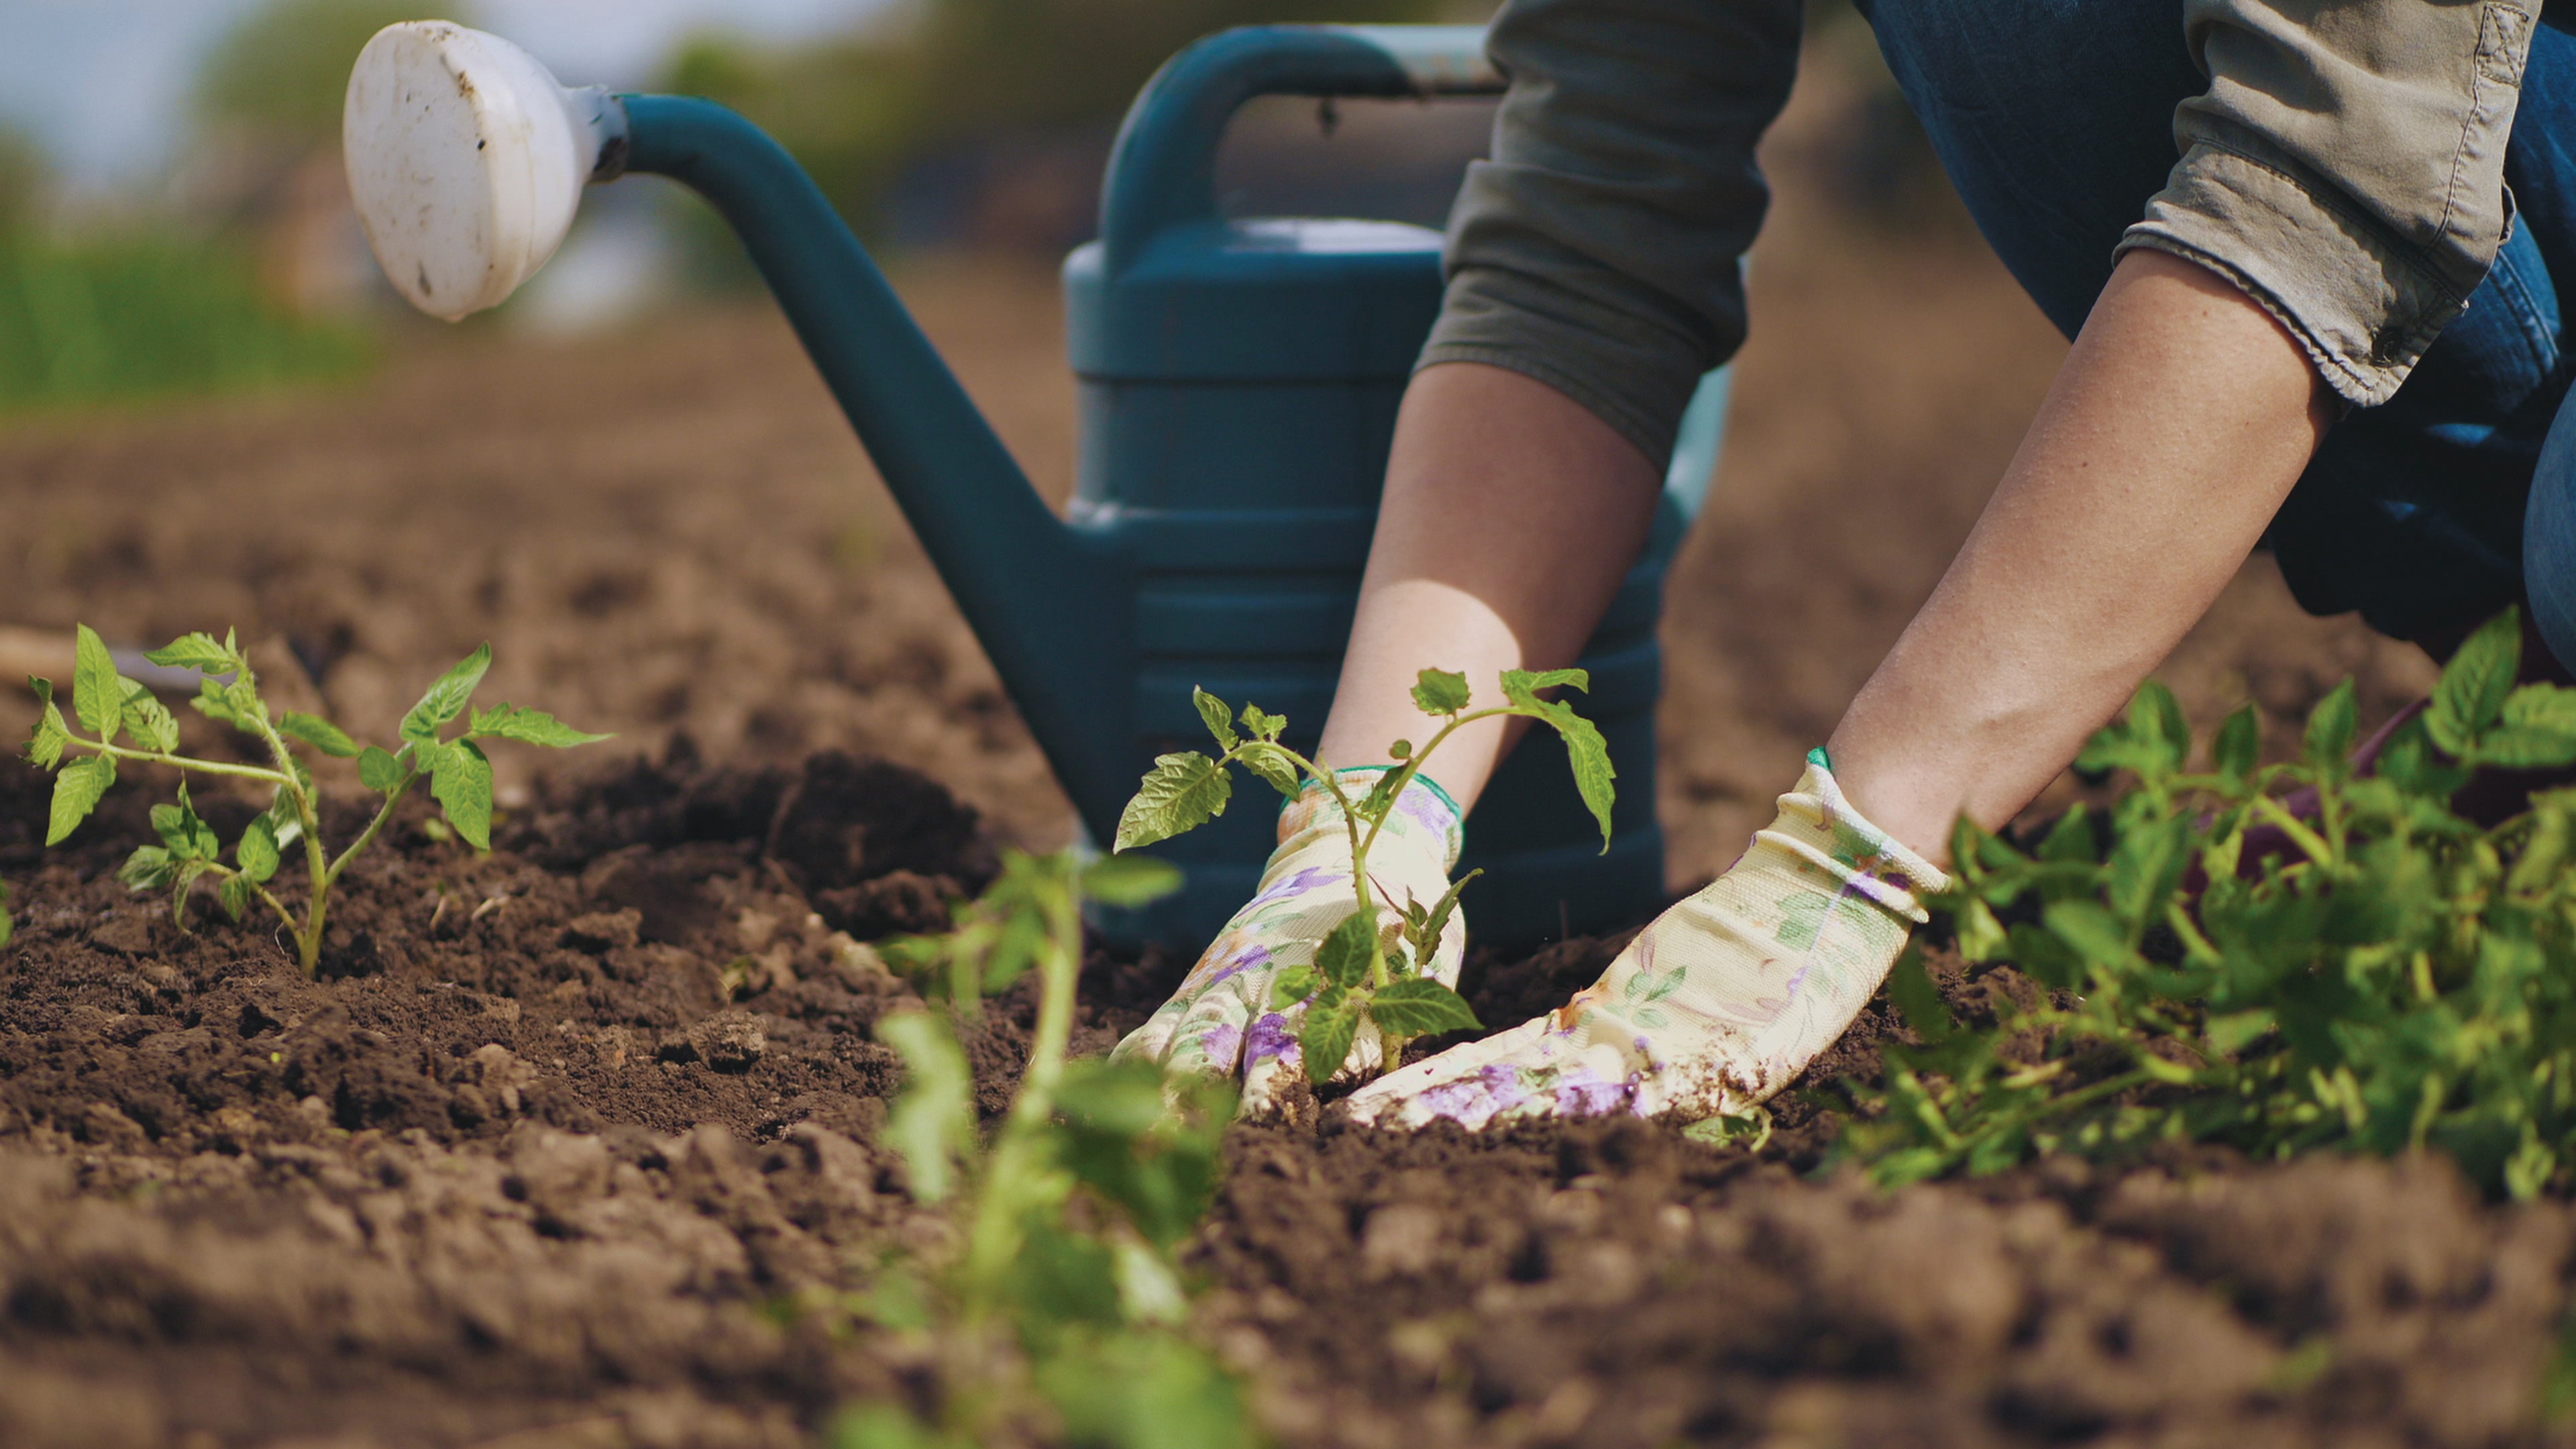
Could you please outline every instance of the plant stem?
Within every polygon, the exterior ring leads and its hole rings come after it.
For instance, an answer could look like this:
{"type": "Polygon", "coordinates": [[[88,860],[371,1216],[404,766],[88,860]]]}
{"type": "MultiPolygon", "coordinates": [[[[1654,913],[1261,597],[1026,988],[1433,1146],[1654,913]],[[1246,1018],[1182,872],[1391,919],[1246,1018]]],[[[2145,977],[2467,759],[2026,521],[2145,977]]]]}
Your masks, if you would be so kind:
{"type": "Polygon", "coordinates": [[[1053,1116],[1055,1094],[1063,1073],[1073,1016],[1081,946],[1080,908],[1068,870],[1046,895],[1047,932],[1038,959],[1042,990],[1029,1059],[977,1199],[965,1263],[971,1310],[979,1314],[988,1303],[991,1287],[1018,1251],[1021,1238],[1021,1214],[1036,1191],[1040,1145],[1053,1116]]]}
{"type": "Polygon", "coordinates": [[[236,765],[202,760],[155,751],[141,751],[85,739],[72,734],[65,742],[69,745],[114,758],[167,765],[185,771],[195,771],[206,774],[254,779],[276,784],[284,783],[286,777],[276,771],[254,766],[236,765]]]}
{"type": "Polygon", "coordinates": [[[326,874],[327,879],[335,882],[349,863],[375,840],[392,817],[396,805],[419,776],[418,768],[411,768],[393,790],[388,792],[385,803],[360,836],[331,863],[326,874]]]}

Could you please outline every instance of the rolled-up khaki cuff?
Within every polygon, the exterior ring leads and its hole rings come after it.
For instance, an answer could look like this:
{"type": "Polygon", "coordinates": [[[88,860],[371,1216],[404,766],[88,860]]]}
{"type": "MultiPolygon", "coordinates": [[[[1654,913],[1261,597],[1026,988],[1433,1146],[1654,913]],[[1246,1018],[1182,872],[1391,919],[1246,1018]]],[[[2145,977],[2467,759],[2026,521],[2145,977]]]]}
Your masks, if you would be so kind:
{"type": "Polygon", "coordinates": [[[2432,260],[2390,237],[2385,229],[2284,169],[2203,143],[2193,146],[2139,222],[2127,230],[2116,251],[2152,248],[2207,266],[2237,285],[2296,336],[2328,385],[2351,405],[2376,406],[2394,395],[2442,329],[2466,309],[2466,294],[2448,283],[2432,260]]]}
{"type": "Polygon", "coordinates": [[[1448,303],[1417,363],[1417,369],[1453,362],[1476,362],[1516,372],[1557,390],[1595,414],[1660,470],[1669,466],[1681,418],[1708,363],[1700,344],[1659,325],[1523,273],[1481,267],[1461,270],[1450,283],[1448,303]]]}

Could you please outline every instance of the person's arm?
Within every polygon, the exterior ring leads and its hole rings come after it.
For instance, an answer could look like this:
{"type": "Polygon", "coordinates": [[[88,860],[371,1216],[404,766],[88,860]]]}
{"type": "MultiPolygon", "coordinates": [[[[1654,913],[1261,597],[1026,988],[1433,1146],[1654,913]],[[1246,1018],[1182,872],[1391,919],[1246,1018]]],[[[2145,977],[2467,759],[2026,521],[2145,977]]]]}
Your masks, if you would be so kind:
{"type": "Polygon", "coordinates": [[[2199,618],[2246,558],[2333,418],[2334,401],[2298,341],[2242,291],[2206,269],[2153,250],[2124,256],[1972,535],[1895,648],[1861,690],[1826,748],[1849,800],[1890,835],[1936,862],[1946,862],[1950,824],[1962,813],[1986,828],[1998,828],[2053,779],[2199,618]]]}

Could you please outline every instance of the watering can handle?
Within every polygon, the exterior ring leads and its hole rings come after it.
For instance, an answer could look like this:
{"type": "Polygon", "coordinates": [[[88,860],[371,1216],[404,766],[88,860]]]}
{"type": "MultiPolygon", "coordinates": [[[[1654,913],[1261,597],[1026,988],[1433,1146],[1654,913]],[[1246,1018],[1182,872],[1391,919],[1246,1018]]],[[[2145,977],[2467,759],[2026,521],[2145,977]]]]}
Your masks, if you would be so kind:
{"type": "Polygon", "coordinates": [[[1138,258],[1155,237],[1177,226],[1218,220],[1214,176],[1217,149],[1231,115],[1250,99],[1265,95],[1407,98],[1499,95],[1506,83],[1485,54],[1486,28],[1479,26],[1279,26],[1234,28],[1203,39],[1174,57],[1152,79],[1124,120],[1105,185],[1101,229],[1107,264],[1114,274],[1138,258]]]}

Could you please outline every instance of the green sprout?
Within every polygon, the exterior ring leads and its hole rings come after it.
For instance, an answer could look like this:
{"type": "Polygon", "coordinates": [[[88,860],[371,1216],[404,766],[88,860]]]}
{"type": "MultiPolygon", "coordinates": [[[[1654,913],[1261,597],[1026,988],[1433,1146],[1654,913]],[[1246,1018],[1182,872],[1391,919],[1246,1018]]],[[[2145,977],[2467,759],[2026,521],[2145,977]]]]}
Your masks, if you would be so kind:
{"type": "Polygon", "coordinates": [[[401,720],[397,750],[363,747],[321,717],[289,710],[273,716],[257,690],[255,671],[230,632],[220,643],[206,633],[191,633],[146,656],[152,663],[205,674],[193,705],[202,715],[256,737],[273,764],[240,764],[179,756],[178,721],[145,686],[120,676],[100,636],[78,625],[71,722],[63,717],[50,680],[30,679],[42,709],[26,758],[56,775],[46,844],[60,844],[87,818],[117,779],[119,762],[162,764],[183,772],[175,803],[154,806],[150,817],[162,843],[137,848],[119,875],[137,893],[169,891],[174,919],[184,927],[186,902],[199,880],[216,882],[218,904],[236,922],[256,904],[273,911],[295,938],[300,967],[309,978],[318,967],[331,889],[352,860],[377,839],[404,795],[424,775],[454,833],[479,850],[489,850],[493,773],[478,740],[504,739],[553,748],[580,747],[609,737],[577,731],[544,713],[503,703],[473,712],[462,731],[442,738],[442,731],[463,717],[491,661],[488,643],[445,673],[401,720]],[[334,758],[354,758],[364,788],[384,797],[362,834],[334,858],[323,847],[319,787],[295,745],[334,758]],[[194,809],[184,777],[188,772],[253,781],[273,788],[271,804],[235,841],[228,864],[218,834],[194,809]],[[301,844],[310,884],[301,921],[272,888],[287,853],[301,844]]]}
{"type": "Polygon", "coordinates": [[[1457,991],[1424,973],[1464,887],[1479,873],[1471,871],[1434,903],[1385,901],[1402,919],[1380,931],[1368,868],[1369,854],[1397,801],[1431,755],[1463,726],[1493,718],[1524,717],[1553,727],[1564,740],[1579,793],[1599,823],[1606,851],[1611,836],[1614,770],[1600,731],[1565,703],[1538,697],[1540,691],[1562,686],[1588,691],[1586,670],[1504,671],[1499,678],[1505,704],[1474,710],[1464,674],[1425,668],[1411,693],[1418,708],[1443,723],[1426,744],[1395,740],[1388,752],[1396,762],[1356,798],[1330,768],[1277,743],[1287,721],[1247,704],[1237,719],[1222,700],[1197,689],[1193,701],[1222,753],[1214,759],[1195,751],[1161,755],[1122,815],[1113,848],[1118,853],[1168,840],[1222,814],[1232,794],[1226,764],[1239,765],[1293,800],[1309,779],[1320,782],[1341,805],[1354,863],[1355,909],[1319,943],[1312,964],[1284,969],[1273,985],[1273,1009],[1307,1005],[1299,1042],[1305,1070],[1311,1082],[1324,1083],[1345,1064],[1363,1020],[1378,1026],[1387,1067],[1399,1065],[1403,1044],[1412,1038],[1482,1025],[1457,991]]]}
{"type": "Polygon", "coordinates": [[[909,949],[930,980],[948,982],[947,1012],[899,1012],[879,1022],[876,1035],[904,1059],[908,1075],[881,1138],[904,1157],[914,1198],[949,1215],[957,1230],[941,1252],[888,1265],[869,1292],[844,1305],[852,1317],[928,1336],[940,1391],[927,1417],[893,1403],[856,1406],[835,1427],[835,1449],[912,1449],[1020,1441],[1012,1427],[1050,1420],[1046,1441],[1131,1446],[1250,1443],[1240,1388],[1215,1360],[1180,1334],[1188,1296],[1175,1257],[1208,1205],[1222,1171],[1221,1138],[1233,1106],[1230,1087],[1208,1080],[1168,1081],[1154,1063],[1068,1059],[1082,942],[1081,898],[1139,907],[1177,887],[1179,871],[1154,859],[1013,855],[983,898],[961,908],[955,933],[914,939],[909,949]],[[973,1076],[955,1028],[978,1017],[978,1001],[1034,970],[1041,991],[1027,1065],[1010,1108],[988,1137],[978,1126],[973,1076]]]}

